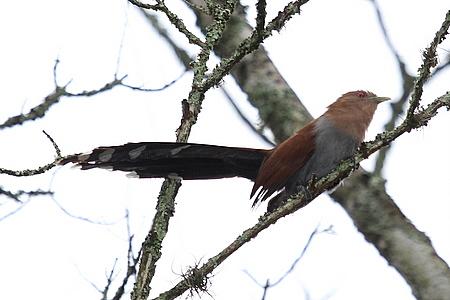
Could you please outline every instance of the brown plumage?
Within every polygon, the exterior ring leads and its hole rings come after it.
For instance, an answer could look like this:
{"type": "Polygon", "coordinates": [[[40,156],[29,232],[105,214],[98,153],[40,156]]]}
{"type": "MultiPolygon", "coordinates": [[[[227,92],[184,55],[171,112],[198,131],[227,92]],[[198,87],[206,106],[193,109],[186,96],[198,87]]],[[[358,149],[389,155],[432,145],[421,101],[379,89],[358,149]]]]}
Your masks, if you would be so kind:
{"type": "Polygon", "coordinates": [[[71,155],[60,163],[64,164],[70,162],[75,163],[83,169],[102,168],[132,172],[133,175],[142,178],[169,177],[179,177],[185,179],[217,179],[237,176],[247,178],[255,182],[250,196],[255,198],[253,204],[271,198],[268,209],[273,210],[283,203],[288,197],[306,185],[312,176],[321,177],[327,174],[342,160],[351,156],[360,145],[378,104],[388,99],[366,91],[353,91],[343,95],[330,105],[323,115],[309,123],[292,136],[271,150],[229,147],[188,143],[161,143],[157,142],[129,143],[121,146],[101,147],[94,149],[91,153],[71,155]]]}

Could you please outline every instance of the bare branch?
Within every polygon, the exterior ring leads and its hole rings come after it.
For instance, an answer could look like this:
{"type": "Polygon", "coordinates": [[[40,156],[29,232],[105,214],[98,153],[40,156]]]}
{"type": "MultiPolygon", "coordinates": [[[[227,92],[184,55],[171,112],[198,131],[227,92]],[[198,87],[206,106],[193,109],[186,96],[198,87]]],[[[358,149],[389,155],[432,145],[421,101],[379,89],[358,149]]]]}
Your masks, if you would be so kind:
{"type": "Polygon", "coordinates": [[[91,90],[86,90],[76,93],[67,92],[64,88],[64,92],[63,96],[74,97],[88,97],[93,96],[112,89],[117,86],[122,85],[123,80],[128,76],[126,75],[121,78],[114,78],[112,81],[107,83],[103,86],[97,89],[91,90]]]}
{"type": "MultiPolygon", "coordinates": [[[[124,276],[120,285],[117,289],[112,299],[113,300],[119,300],[124,296],[125,292],[125,288],[130,278],[135,275],[140,253],[135,257],[133,253],[133,236],[130,231],[129,216],[128,209],[125,215],[126,221],[126,225],[128,236],[127,264],[127,270],[124,276]]],[[[84,279],[88,281],[102,296],[101,300],[109,300],[108,295],[111,289],[111,287],[117,275],[116,273],[116,269],[118,261],[116,257],[110,271],[106,276],[106,283],[103,289],[98,288],[96,284],[95,284],[80,273],[84,279]]]]}
{"type": "MultiPolygon", "coordinates": [[[[166,29],[160,24],[157,17],[153,14],[150,14],[147,10],[142,9],[141,11],[144,16],[150,23],[154,29],[156,29],[159,34],[171,47],[175,54],[186,69],[191,69],[190,65],[192,61],[189,55],[185,50],[178,46],[168,33],[166,29]]],[[[185,2],[189,3],[188,1],[185,2]]]]}
{"type": "Polygon", "coordinates": [[[126,219],[128,238],[128,242],[127,265],[127,271],[123,279],[121,284],[118,288],[112,300],[119,300],[125,293],[125,288],[127,284],[129,279],[136,274],[137,266],[140,256],[141,251],[134,257],[133,250],[133,237],[134,237],[131,233],[129,219],[129,214],[127,210],[126,215],[126,219]]]}
{"type": "Polygon", "coordinates": [[[53,195],[51,198],[55,204],[63,213],[72,218],[80,220],[89,223],[97,225],[104,225],[108,226],[116,224],[121,220],[124,218],[122,217],[118,220],[117,220],[110,222],[105,222],[94,220],[91,219],[83,216],[77,215],[74,214],[67,209],[60,203],[56,199],[53,195]]]}
{"type": "Polygon", "coordinates": [[[114,279],[114,274],[116,266],[118,260],[117,257],[114,261],[113,265],[109,274],[107,277],[107,282],[105,288],[101,291],[102,295],[102,296],[101,300],[107,300],[108,298],[108,292],[112,283],[114,279]]]}
{"type": "MultiPolygon", "coordinates": [[[[26,122],[35,120],[44,117],[48,110],[54,105],[60,101],[62,97],[88,97],[96,95],[113,89],[114,87],[121,86],[134,90],[146,92],[156,92],[161,91],[171,86],[184,76],[187,71],[186,69],[178,77],[161,87],[155,88],[138,87],[124,83],[124,79],[128,76],[126,75],[119,78],[115,78],[98,89],[86,90],[79,92],[72,92],[66,91],[69,83],[64,86],[56,86],[54,91],[45,98],[42,103],[34,107],[27,113],[14,116],[9,118],[2,124],[0,124],[0,130],[6,128],[21,125],[26,122]]],[[[57,59],[54,68],[54,72],[56,72],[56,67],[60,61],[57,59]]],[[[55,85],[56,83],[56,76],[55,78],[55,85]]]]}
{"type": "Polygon", "coordinates": [[[37,190],[31,191],[27,191],[19,190],[15,192],[3,189],[0,185],[0,196],[3,195],[8,198],[12,199],[18,205],[16,208],[1,216],[0,217],[0,222],[11,216],[15,215],[17,213],[22,209],[30,202],[32,198],[39,196],[52,196],[54,192],[50,191],[44,191],[39,189],[37,190]],[[28,198],[25,200],[20,199],[26,196],[28,198]]]}
{"type": "Polygon", "coordinates": [[[189,70],[190,69],[185,69],[178,77],[174,79],[170,82],[160,87],[156,88],[149,88],[134,86],[128,84],[122,83],[120,84],[123,86],[133,90],[145,92],[156,92],[164,90],[171,86],[181,79],[189,70]]]}
{"type": "Polygon", "coordinates": [[[255,29],[258,34],[262,34],[263,31],[265,26],[266,14],[267,16],[266,7],[267,5],[266,0],[258,0],[256,4],[257,15],[256,20],[256,27],[255,29]]]}
{"type": "Polygon", "coordinates": [[[37,190],[31,191],[27,191],[19,190],[15,192],[3,189],[0,185],[0,195],[3,195],[19,203],[23,203],[23,202],[20,198],[24,196],[28,196],[29,197],[53,195],[53,191],[44,191],[39,189],[37,190]]]}
{"type": "Polygon", "coordinates": [[[49,135],[44,131],[43,131],[46,136],[51,142],[56,152],[56,157],[54,161],[43,166],[39,167],[35,169],[15,170],[12,170],[0,167],[0,174],[5,174],[18,177],[29,176],[45,173],[47,171],[55,167],[62,158],[61,156],[61,152],[58,146],[50,135],[49,135]]]}
{"type": "Polygon", "coordinates": [[[158,0],[156,4],[150,5],[152,4],[145,4],[137,0],[127,0],[132,4],[144,9],[150,9],[156,11],[160,11],[164,13],[172,24],[186,37],[191,44],[195,44],[202,48],[206,46],[204,42],[194,34],[187,29],[183,21],[174,13],[168,9],[163,0],[158,0]]]}
{"type": "Polygon", "coordinates": [[[58,165],[59,159],[57,159],[52,162],[38,168],[34,169],[14,170],[3,168],[0,167],[0,174],[4,174],[18,177],[31,176],[44,173],[49,170],[58,165]]]}
{"type": "Polygon", "coordinates": [[[60,62],[59,58],[58,57],[55,61],[55,63],[53,69],[53,74],[54,86],[56,87],[60,86],[59,85],[57,81],[57,68],[60,62]]]}
{"type": "Polygon", "coordinates": [[[390,38],[385,25],[380,9],[379,5],[377,0],[370,0],[372,3],[374,7],[379,25],[380,28],[383,34],[386,44],[394,57],[395,57],[396,60],[402,77],[404,82],[408,81],[410,78],[407,77],[413,77],[407,72],[406,67],[406,65],[396,49],[393,44],[390,38]]]}
{"type": "Polygon", "coordinates": [[[445,69],[450,66],[450,54],[447,54],[445,61],[436,67],[433,71],[432,77],[433,76],[439,73],[445,69]]]}
{"type": "Polygon", "coordinates": [[[0,124],[0,129],[11,127],[16,125],[20,125],[27,121],[35,120],[43,117],[52,105],[56,104],[64,94],[65,90],[62,88],[56,88],[53,92],[46,97],[42,103],[35,107],[31,109],[29,113],[17,115],[8,119],[2,124],[0,124]]]}
{"type": "Polygon", "coordinates": [[[221,87],[221,90],[232,106],[235,110],[235,111],[241,119],[256,135],[260,137],[263,141],[272,146],[273,146],[277,145],[267,137],[260,129],[256,128],[253,124],[243,113],[237,105],[232,97],[224,87],[221,87]]]}
{"type": "Polygon", "coordinates": [[[291,265],[289,269],[279,278],[272,283],[271,284],[270,279],[266,279],[265,284],[260,284],[248,271],[244,271],[256,284],[263,288],[263,292],[262,299],[265,299],[268,289],[272,288],[282,282],[288,275],[292,273],[296,266],[299,262],[304,256],[312,241],[314,237],[321,233],[334,233],[332,225],[323,230],[319,230],[320,224],[316,226],[316,227],[310,235],[300,254],[294,261],[291,265]]]}
{"type": "Polygon", "coordinates": [[[102,88],[87,91],[83,91],[78,93],[71,93],[66,90],[67,86],[56,86],[55,90],[50,94],[44,98],[43,102],[31,109],[28,113],[22,114],[17,115],[9,118],[2,124],[0,124],[0,129],[11,127],[25,123],[27,121],[32,121],[44,117],[47,112],[54,104],[58,103],[63,96],[70,97],[91,96],[110,90],[115,87],[121,84],[124,77],[123,78],[114,80],[106,84],[102,88]]]}
{"type": "Polygon", "coordinates": [[[61,151],[59,147],[51,136],[44,130],[43,131],[43,132],[50,141],[52,144],[54,148],[56,153],[56,157],[57,159],[61,158],[61,151]]]}
{"type": "Polygon", "coordinates": [[[8,218],[9,217],[14,215],[24,208],[27,204],[31,202],[31,198],[27,199],[29,200],[23,201],[22,201],[18,207],[13,210],[9,212],[4,215],[0,216],[0,222],[8,218]]]}
{"type": "Polygon", "coordinates": [[[445,19],[441,26],[441,28],[437,31],[435,36],[429,47],[424,51],[423,56],[423,62],[419,70],[419,74],[409,103],[409,107],[407,113],[407,118],[408,122],[413,122],[415,121],[412,117],[419,104],[423,91],[423,86],[424,84],[431,74],[431,68],[435,67],[438,63],[436,55],[436,51],[437,47],[445,38],[448,33],[448,30],[450,26],[450,10],[447,11],[445,19]]]}
{"type": "MultiPolygon", "coordinates": [[[[310,235],[306,243],[299,256],[294,261],[291,265],[289,269],[277,280],[273,283],[272,283],[268,286],[271,287],[275,286],[284,280],[295,268],[299,261],[303,258],[311,243],[313,239],[313,238],[317,236],[317,234],[326,233],[334,233],[332,225],[324,229],[320,230],[319,229],[320,224],[319,224],[310,235]]],[[[269,282],[268,279],[267,282],[269,282]]]]}

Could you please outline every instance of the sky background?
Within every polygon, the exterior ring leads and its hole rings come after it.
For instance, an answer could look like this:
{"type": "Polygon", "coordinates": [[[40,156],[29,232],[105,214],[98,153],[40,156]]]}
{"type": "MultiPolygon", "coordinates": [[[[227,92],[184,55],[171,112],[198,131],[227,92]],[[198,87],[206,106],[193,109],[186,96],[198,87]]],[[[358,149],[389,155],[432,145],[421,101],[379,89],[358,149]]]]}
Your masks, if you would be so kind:
{"type": "MultiPolygon", "coordinates": [[[[102,296],[92,287],[91,282],[103,289],[107,275],[117,257],[118,282],[126,268],[127,230],[124,214],[129,211],[131,229],[137,251],[151,224],[161,180],[128,179],[123,173],[100,170],[82,171],[65,166],[31,178],[14,178],[0,174],[0,185],[7,190],[51,189],[55,196],[35,198],[17,213],[0,222],[1,251],[0,260],[0,297],[6,299],[98,299],[102,296]],[[62,208],[71,214],[109,225],[94,224],[69,216],[62,208]]],[[[61,86],[71,80],[68,90],[75,92],[99,88],[113,79],[114,73],[128,75],[126,83],[153,88],[160,87],[183,74],[183,68],[170,49],[147,23],[138,10],[124,1],[8,1],[0,4],[0,80],[1,94],[0,124],[10,116],[29,111],[53,90],[53,66],[58,57],[57,80],[61,86]]],[[[305,208],[283,219],[243,247],[214,272],[209,292],[214,299],[261,299],[262,290],[247,273],[263,284],[280,278],[299,255],[312,231],[332,225],[336,234],[317,234],[299,265],[281,284],[269,291],[267,299],[302,299],[305,289],[312,299],[413,299],[410,288],[355,228],[343,209],[323,194],[305,208]]],[[[264,42],[271,59],[313,115],[317,117],[341,94],[350,90],[365,89],[397,99],[401,92],[401,79],[394,60],[382,38],[370,0],[311,1],[283,29],[264,42]]],[[[143,93],[119,87],[91,98],[64,98],[48,112],[45,118],[13,128],[0,130],[0,166],[12,169],[34,168],[54,160],[54,150],[41,131],[46,130],[55,140],[65,154],[87,151],[95,147],[143,141],[173,141],[181,116],[181,100],[187,97],[193,75],[187,72],[178,82],[161,92],[143,93]]],[[[179,281],[179,274],[197,262],[204,262],[231,242],[245,229],[253,225],[265,210],[265,205],[252,209],[248,198],[252,183],[244,179],[184,182],[177,199],[176,213],[163,246],[163,256],[158,263],[151,296],[156,296],[179,281]]],[[[448,186],[450,179],[450,120],[448,112],[442,110],[427,126],[396,139],[384,170],[387,191],[414,225],[429,236],[438,254],[448,262],[450,258],[450,193],[448,186]]],[[[387,28],[395,46],[413,75],[421,63],[421,53],[428,46],[449,8],[448,0],[414,1],[379,1],[387,28]]],[[[269,148],[239,118],[218,88],[208,92],[197,123],[193,128],[190,141],[224,145],[269,148]]],[[[423,105],[449,90],[450,74],[449,69],[434,78],[425,86],[423,105]]],[[[229,75],[222,84],[235,97],[242,109],[255,124],[259,122],[256,110],[251,107],[229,75]]],[[[390,116],[390,105],[382,105],[378,110],[366,137],[367,141],[379,133],[390,116]]],[[[196,33],[195,18],[179,0],[167,4],[182,17],[189,28],[196,33]]],[[[16,203],[0,197],[0,217],[18,208],[16,203]]],[[[197,48],[189,45],[182,35],[172,30],[171,35],[194,56],[197,48]]],[[[277,1],[268,5],[268,20],[289,1],[277,1]]],[[[438,49],[441,60],[450,52],[450,41],[445,41],[438,49]]],[[[244,1],[249,7],[250,23],[255,16],[254,1],[244,1]]],[[[374,161],[372,157],[361,165],[371,170],[374,161]]],[[[211,67],[219,60],[213,57],[210,62],[211,67]]]]}

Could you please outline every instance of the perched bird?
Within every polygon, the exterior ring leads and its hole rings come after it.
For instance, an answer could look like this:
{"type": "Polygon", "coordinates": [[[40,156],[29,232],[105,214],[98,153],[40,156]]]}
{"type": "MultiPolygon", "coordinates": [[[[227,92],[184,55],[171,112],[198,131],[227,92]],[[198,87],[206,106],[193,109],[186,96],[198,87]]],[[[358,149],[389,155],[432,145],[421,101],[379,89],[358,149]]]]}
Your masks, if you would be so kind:
{"type": "Polygon", "coordinates": [[[345,93],[329,106],[325,113],[308,124],[282,143],[270,150],[221,146],[189,143],[155,142],[130,143],[119,146],[103,147],[96,148],[89,153],[72,155],[64,159],[61,164],[71,162],[79,165],[81,169],[102,168],[132,172],[133,176],[141,178],[175,177],[187,180],[225,178],[239,176],[255,181],[249,198],[254,198],[253,205],[272,197],[268,206],[269,211],[273,210],[306,185],[313,176],[320,178],[337,166],[340,161],[349,157],[355,152],[363,140],[378,104],[389,99],[388,97],[380,97],[371,92],[359,90],[345,93]]]}

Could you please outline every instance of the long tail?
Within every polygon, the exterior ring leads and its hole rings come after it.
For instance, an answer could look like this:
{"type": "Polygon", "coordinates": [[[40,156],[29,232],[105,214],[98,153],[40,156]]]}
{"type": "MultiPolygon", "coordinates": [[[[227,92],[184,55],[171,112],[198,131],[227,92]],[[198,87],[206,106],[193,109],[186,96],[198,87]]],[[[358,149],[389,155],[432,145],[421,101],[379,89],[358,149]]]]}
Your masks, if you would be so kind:
{"type": "Polygon", "coordinates": [[[239,148],[201,144],[185,143],[145,142],[141,143],[130,143],[119,146],[103,147],[96,148],[89,153],[72,155],[64,159],[60,164],[73,163],[79,165],[82,169],[101,168],[132,172],[141,178],[174,177],[180,177],[184,179],[212,179],[232,177],[238,176],[254,180],[261,164],[268,151],[261,149],[239,148]]]}

